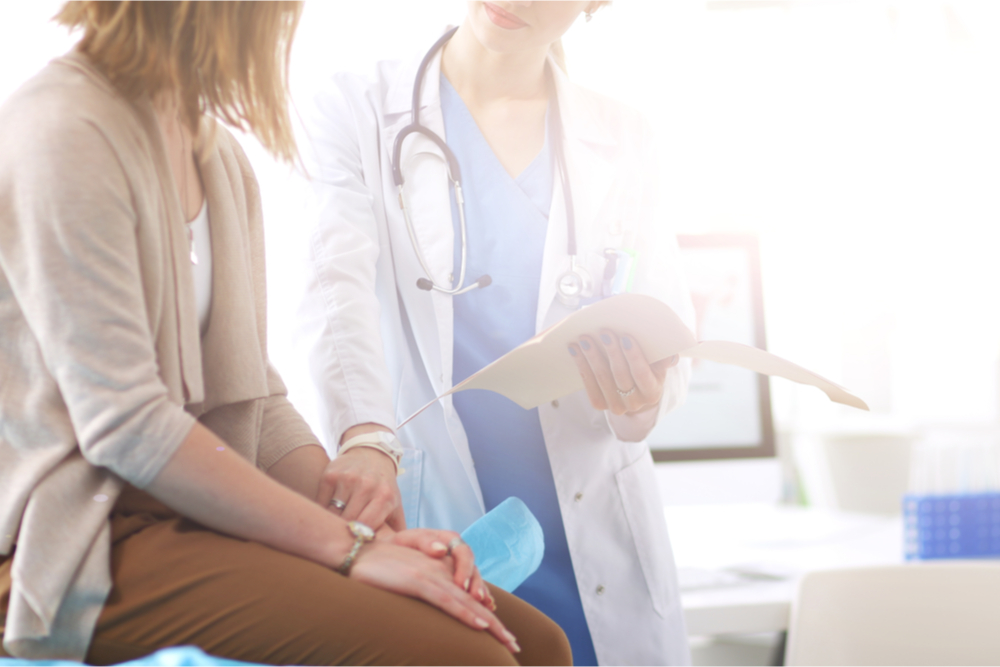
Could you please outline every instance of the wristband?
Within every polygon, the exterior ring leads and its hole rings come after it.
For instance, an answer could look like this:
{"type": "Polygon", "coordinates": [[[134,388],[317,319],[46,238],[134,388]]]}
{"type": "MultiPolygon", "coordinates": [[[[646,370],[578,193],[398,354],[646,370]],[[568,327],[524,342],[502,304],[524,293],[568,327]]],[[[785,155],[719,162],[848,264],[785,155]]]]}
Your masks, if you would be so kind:
{"type": "Polygon", "coordinates": [[[384,431],[375,431],[354,436],[342,444],[338,451],[338,455],[357,447],[364,447],[377,450],[385,454],[392,460],[397,477],[400,473],[400,465],[403,454],[402,446],[394,434],[384,431]]]}

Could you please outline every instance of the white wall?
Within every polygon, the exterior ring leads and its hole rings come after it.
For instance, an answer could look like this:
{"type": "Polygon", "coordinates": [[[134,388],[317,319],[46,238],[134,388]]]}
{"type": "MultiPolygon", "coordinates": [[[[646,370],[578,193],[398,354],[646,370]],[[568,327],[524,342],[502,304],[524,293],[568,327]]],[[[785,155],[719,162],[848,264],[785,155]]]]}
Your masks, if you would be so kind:
{"type": "MultiPolygon", "coordinates": [[[[999,404],[996,387],[1000,341],[1000,195],[1000,2],[857,1],[823,2],[805,0],[751,9],[711,9],[740,3],[621,2],[574,32],[567,44],[575,77],[641,108],[660,127],[666,199],[679,230],[750,230],[762,237],[768,331],[770,348],[853,388],[869,398],[875,411],[907,422],[996,420],[999,404]],[[589,31],[610,48],[586,48],[589,31]]],[[[849,419],[848,409],[833,409],[819,393],[774,381],[778,426],[849,419]]]]}

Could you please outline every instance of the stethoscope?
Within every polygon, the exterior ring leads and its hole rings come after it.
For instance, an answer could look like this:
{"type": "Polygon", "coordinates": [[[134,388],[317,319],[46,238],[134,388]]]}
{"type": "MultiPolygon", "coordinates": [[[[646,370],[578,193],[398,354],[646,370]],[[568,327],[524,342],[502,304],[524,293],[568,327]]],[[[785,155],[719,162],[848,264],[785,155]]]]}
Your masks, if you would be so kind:
{"type": "MultiPolygon", "coordinates": [[[[398,189],[399,204],[404,216],[410,240],[425,276],[417,280],[417,288],[427,291],[435,290],[448,295],[455,296],[492,284],[492,278],[485,274],[469,285],[465,285],[467,250],[466,220],[460,170],[457,159],[442,137],[420,123],[419,115],[421,86],[427,67],[434,56],[456,32],[457,27],[451,29],[435,42],[419,64],[413,88],[411,112],[412,122],[401,130],[394,141],[391,165],[394,182],[398,189]],[[459,277],[450,288],[436,284],[416,237],[415,231],[405,201],[401,160],[402,143],[412,133],[422,134],[437,145],[444,155],[459,214],[461,247],[459,277]]],[[[570,259],[570,268],[558,277],[557,284],[557,296],[566,305],[576,305],[592,284],[589,272],[578,264],[574,207],[565,162],[562,127],[557,95],[552,95],[550,115],[558,129],[550,134],[563,189],[567,222],[567,253],[570,259]]]]}

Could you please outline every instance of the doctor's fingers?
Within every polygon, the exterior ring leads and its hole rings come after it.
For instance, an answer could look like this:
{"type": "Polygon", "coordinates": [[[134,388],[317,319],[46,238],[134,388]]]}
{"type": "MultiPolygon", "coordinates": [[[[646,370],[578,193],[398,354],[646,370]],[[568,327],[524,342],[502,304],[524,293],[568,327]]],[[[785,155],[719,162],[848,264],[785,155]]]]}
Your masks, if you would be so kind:
{"type": "Polygon", "coordinates": [[[579,371],[592,407],[596,410],[602,411],[608,408],[604,395],[594,372],[586,358],[582,349],[579,345],[575,343],[568,344],[568,350],[574,361],[579,371]]]}
{"type": "MultiPolygon", "coordinates": [[[[401,505],[397,484],[390,465],[379,468],[378,464],[390,461],[383,453],[372,450],[358,448],[331,460],[321,476],[317,497],[319,503],[345,520],[361,520],[375,530],[379,529],[397,506],[401,505]]],[[[392,528],[399,530],[399,522],[394,516],[392,528]]]]}
{"type": "Polygon", "coordinates": [[[357,520],[377,531],[390,515],[401,503],[398,490],[395,486],[378,479],[359,474],[354,471],[350,471],[336,479],[330,509],[347,521],[357,520]]]}
{"type": "Polygon", "coordinates": [[[401,497],[400,497],[396,508],[390,512],[384,523],[397,532],[406,530],[407,526],[403,507],[401,503],[401,497]]]}
{"type": "Polygon", "coordinates": [[[678,354],[676,354],[669,357],[653,363],[650,366],[654,374],[657,378],[661,385],[665,384],[665,379],[669,369],[679,364],[680,358],[678,354]]]}
{"type": "MultiPolygon", "coordinates": [[[[628,413],[636,412],[658,402],[660,391],[651,370],[641,357],[636,364],[630,359],[623,348],[622,340],[613,330],[601,330],[599,337],[609,361],[617,392],[621,397],[628,413]]],[[[634,353],[637,346],[633,345],[628,353],[634,353]]]]}
{"type": "Polygon", "coordinates": [[[619,342],[624,357],[628,363],[637,387],[647,399],[647,405],[658,403],[662,397],[665,378],[667,369],[677,364],[679,359],[678,354],[651,364],[649,363],[643,351],[635,339],[626,334],[620,337],[619,342]]]}
{"type": "MultiPolygon", "coordinates": [[[[624,398],[619,391],[619,386],[616,380],[607,354],[598,347],[598,343],[591,336],[580,336],[580,345],[584,356],[593,372],[602,393],[608,410],[617,415],[621,415],[628,411],[624,398]]],[[[626,389],[632,386],[630,378],[626,381],[626,389]]]]}
{"type": "Polygon", "coordinates": [[[371,527],[383,525],[401,506],[401,498],[397,487],[384,484],[374,484],[370,486],[364,486],[353,493],[344,512],[341,516],[348,520],[357,520],[371,527]],[[346,514],[355,507],[361,509],[356,516],[352,517],[346,514]],[[357,498],[360,503],[353,502],[357,498]]]}

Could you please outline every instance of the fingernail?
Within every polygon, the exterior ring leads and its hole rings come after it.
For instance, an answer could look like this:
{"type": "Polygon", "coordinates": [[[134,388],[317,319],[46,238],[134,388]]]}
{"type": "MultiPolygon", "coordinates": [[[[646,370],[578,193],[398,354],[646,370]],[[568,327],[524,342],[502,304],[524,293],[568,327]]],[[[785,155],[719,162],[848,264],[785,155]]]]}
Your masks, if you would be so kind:
{"type": "Polygon", "coordinates": [[[484,629],[488,627],[489,627],[489,623],[483,619],[478,617],[476,617],[475,622],[475,624],[479,627],[484,629]]]}
{"type": "Polygon", "coordinates": [[[516,638],[510,631],[505,629],[504,631],[504,635],[507,640],[511,643],[515,645],[517,644],[516,638]]]}
{"type": "Polygon", "coordinates": [[[628,336],[623,336],[621,339],[622,347],[626,350],[630,350],[632,347],[632,342],[628,336]]]}
{"type": "Polygon", "coordinates": [[[511,644],[511,648],[512,652],[516,653],[520,653],[521,652],[521,648],[519,646],[516,642],[512,642],[511,644]]]}
{"type": "Polygon", "coordinates": [[[575,349],[571,346],[568,346],[568,350],[572,357],[573,356],[578,356],[578,354],[575,349]]]}
{"type": "Polygon", "coordinates": [[[606,334],[601,334],[600,337],[602,341],[605,345],[610,345],[612,341],[610,336],[606,334]]]}
{"type": "Polygon", "coordinates": [[[583,339],[579,342],[584,351],[589,350],[591,346],[590,345],[588,341],[584,339],[583,339]]]}
{"type": "Polygon", "coordinates": [[[464,590],[468,592],[470,587],[470,579],[467,578],[465,581],[464,586],[464,590]]]}
{"type": "Polygon", "coordinates": [[[447,551],[447,546],[440,542],[436,541],[431,544],[431,548],[435,551],[444,552],[442,551],[447,551]]]}

